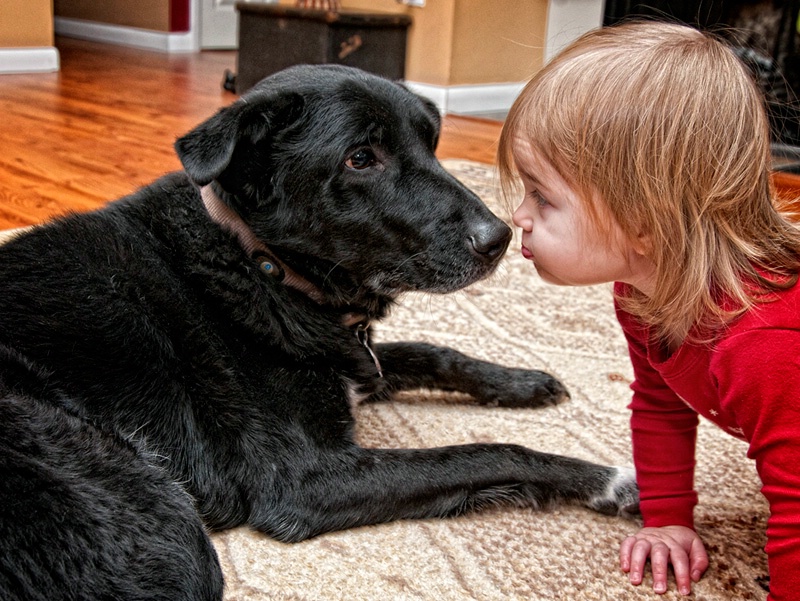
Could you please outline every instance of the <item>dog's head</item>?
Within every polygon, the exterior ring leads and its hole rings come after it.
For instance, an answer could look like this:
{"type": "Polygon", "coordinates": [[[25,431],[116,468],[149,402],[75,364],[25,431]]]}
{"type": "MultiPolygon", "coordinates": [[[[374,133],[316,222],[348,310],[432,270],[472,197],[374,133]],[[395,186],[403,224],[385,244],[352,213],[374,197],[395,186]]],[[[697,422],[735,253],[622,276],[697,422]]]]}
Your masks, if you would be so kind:
{"type": "Polygon", "coordinates": [[[177,141],[176,148],[188,175],[200,186],[212,183],[220,197],[243,218],[255,235],[296,272],[318,285],[333,303],[368,304],[376,298],[391,299],[404,290],[447,292],[459,289],[491,273],[510,242],[511,230],[487,209],[480,199],[445,171],[434,156],[441,121],[435,106],[397,83],[345,66],[296,66],[266,78],[243,97],[177,141]]]}

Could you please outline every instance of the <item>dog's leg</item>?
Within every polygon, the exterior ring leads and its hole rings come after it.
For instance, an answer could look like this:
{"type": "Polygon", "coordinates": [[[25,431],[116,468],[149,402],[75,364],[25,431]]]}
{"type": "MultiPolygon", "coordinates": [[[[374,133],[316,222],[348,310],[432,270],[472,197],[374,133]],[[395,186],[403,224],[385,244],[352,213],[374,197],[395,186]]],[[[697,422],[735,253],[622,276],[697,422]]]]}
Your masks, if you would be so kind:
{"type": "Polygon", "coordinates": [[[423,343],[398,342],[378,344],[375,349],[383,369],[386,385],[383,392],[389,394],[397,391],[418,388],[427,388],[458,391],[469,394],[482,404],[510,407],[537,407],[556,404],[570,397],[563,384],[552,376],[542,371],[505,367],[470,357],[452,349],[423,343]]]}
{"type": "Polygon", "coordinates": [[[251,524],[281,541],[296,542],[326,532],[395,520],[454,516],[486,506],[507,505],[537,508],[558,504],[579,503],[605,514],[627,515],[637,509],[638,495],[633,469],[606,467],[567,457],[539,453],[517,445],[472,444],[421,450],[394,450],[353,448],[328,455],[318,455],[315,463],[293,477],[279,504],[271,504],[251,515],[251,524]]]}

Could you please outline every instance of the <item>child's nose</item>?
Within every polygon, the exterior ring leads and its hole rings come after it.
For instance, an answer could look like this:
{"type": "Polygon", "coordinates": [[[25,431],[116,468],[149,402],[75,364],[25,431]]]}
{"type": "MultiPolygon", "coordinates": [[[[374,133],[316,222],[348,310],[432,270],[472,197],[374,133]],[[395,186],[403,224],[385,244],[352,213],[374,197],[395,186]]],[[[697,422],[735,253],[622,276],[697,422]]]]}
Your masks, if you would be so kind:
{"type": "Polygon", "coordinates": [[[523,202],[515,211],[512,216],[512,222],[524,231],[532,231],[533,219],[529,212],[525,210],[523,202]]]}

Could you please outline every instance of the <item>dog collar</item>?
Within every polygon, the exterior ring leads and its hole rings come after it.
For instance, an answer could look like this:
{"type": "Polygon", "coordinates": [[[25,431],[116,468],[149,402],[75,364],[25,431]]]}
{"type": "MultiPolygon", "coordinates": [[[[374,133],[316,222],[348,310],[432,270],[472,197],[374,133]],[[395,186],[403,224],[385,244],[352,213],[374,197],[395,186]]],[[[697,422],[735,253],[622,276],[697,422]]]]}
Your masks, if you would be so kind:
{"type": "Polygon", "coordinates": [[[205,208],[212,219],[225,230],[235,235],[246,253],[257,262],[261,271],[273,277],[291,287],[303,293],[321,305],[325,300],[323,292],[313,284],[295,272],[276,257],[265,244],[259,240],[248,226],[234,210],[221,200],[210,184],[199,188],[205,208]]]}
{"type": "MultiPolygon", "coordinates": [[[[323,304],[325,300],[322,290],[295,272],[277,258],[265,244],[258,239],[243,219],[216,194],[210,184],[200,188],[200,193],[205,207],[211,219],[223,229],[236,236],[244,251],[257,262],[262,272],[299,291],[318,303],[323,304]]],[[[382,367],[370,345],[368,332],[370,324],[368,316],[362,313],[348,312],[343,315],[342,323],[349,328],[354,329],[355,335],[360,344],[366,349],[375,365],[378,376],[383,377],[382,367]]]]}

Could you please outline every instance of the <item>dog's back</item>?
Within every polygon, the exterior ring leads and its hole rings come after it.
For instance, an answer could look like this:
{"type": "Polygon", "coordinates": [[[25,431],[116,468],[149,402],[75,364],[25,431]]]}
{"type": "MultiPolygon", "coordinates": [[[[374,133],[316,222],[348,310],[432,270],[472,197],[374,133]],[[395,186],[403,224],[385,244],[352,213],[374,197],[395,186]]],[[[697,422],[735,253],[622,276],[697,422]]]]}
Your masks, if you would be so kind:
{"type": "Polygon", "coordinates": [[[49,384],[47,373],[36,369],[13,351],[0,344],[0,478],[0,598],[4,601],[45,601],[97,599],[210,601],[221,598],[222,578],[216,556],[188,495],[160,470],[150,465],[145,455],[110,431],[102,431],[71,413],[74,406],[69,397],[49,384]]]}

